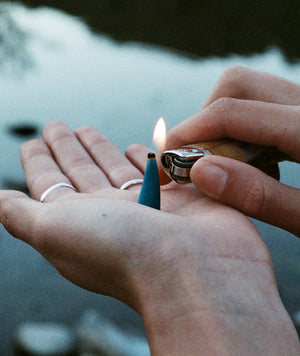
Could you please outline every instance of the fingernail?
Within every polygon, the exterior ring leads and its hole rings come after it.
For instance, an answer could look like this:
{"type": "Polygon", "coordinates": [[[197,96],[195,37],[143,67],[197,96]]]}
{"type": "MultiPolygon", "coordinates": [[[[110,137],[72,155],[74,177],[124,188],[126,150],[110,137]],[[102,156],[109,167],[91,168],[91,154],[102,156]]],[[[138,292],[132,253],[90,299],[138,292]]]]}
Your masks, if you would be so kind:
{"type": "Polygon", "coordinates": [[[224,169],[219,166],[206,161],[200,162],[200,159],[192,170],[191,175],[192,180],[197,187],[204,193],[210,196],[215,198],[219,198],[222,194],[225,188],[228,177],[228,173],[224,169]]]}

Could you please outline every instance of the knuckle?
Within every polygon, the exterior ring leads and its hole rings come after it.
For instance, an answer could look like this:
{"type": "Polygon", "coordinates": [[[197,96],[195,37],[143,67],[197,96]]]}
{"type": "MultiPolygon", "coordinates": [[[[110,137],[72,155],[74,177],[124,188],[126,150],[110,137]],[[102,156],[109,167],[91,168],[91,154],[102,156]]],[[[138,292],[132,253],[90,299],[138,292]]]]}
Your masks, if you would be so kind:
{"type": "Polygon", "coordinates": [[[116,167],[113,169],[108,173],[108,177],[112,182],[116,182],[120,180],[120,177],[122,177],[122,181],[125,180],[125,181],[128,180],[132,179],[133,175],[133,172],[132,167],[130,167],[126,165],[122,165],[118,167],[116,167]]]}
{"type": "Polygon", "coordinates": [[[247,79],[251,71],[251,70],[245,67],[235,65],[227,68],[223,73],[220,78],[220,82],[222,86],[226,87],[229,91],[231,97],[241,97],[245,96],[245,94],[247,86],[247,79]]]}
{"type": "Polygon", "coordinates": [[[45,151],[45,146],[42,141],[43,140],[37,139],[32,139],[22,144],[20,150],[21,156],[26,159],[30,159],[33,155],[34,157],[35,155],[45,151]]]}
{"type": "Polygon", "coordinates": [[[224,97],[218,99],[210,105],[210,108],[212,112],[220,114],[228,112],[230,112],[235,109],[236,105],[236,99],[234,99],[230,97],[224,97]]]}
{"type": "Polygon", "coordinates": [[[213,131],[219,135],[217,136],[230,136],[229,130],[233,115],[238,109],[239,111],[238,104],[239,106],[238,100],[233,98],[227,97],[222,98],[218,99],[211,104],[206,108],[205,121],[207,128],[213,131]]]}
{"type": "Polygon", "coordinates": [[[96,131],[92,128],[90,128],[87,135],[85,135],[86,137],[86,144],[88,148],[92,151],[94,148],[97,149],[97,147],[101,147],[105,145],[110,144],[111,142],[106,136],[101,133],[96,131]]]}
{"type": "Polygon", "coordinates": [[[245,67],[238,65],[234,65],[227,67],[223,72],[222,77],[229,79],[233,78],[234,77],[239,77],[244,74],[244,73],[249,71],[250,70],[246,67],[245,67]]]}
{"type": "Polygon", "coordinates": [[[232,116],[232,114],[238,110],[239,110],[238,106],[239,104],[238,100],[230,97],[224,97],[219,99],[218,99],[212,103],[208,108],[207,106],[207,111],[209,116],[209,120],[216,121],[217,119],[217,124],[224,128],[226,127],[226,122],[230,120],[232,116]]]}
{"type": "Polygon", "coordinates": [[[69,178],[72,179],[72,178],[76,179],[76,177],[80,175],[81,172],[89,173],[93,174],[94,172],[95,166],[89,157],[82,157],[84,158],[79,158],[76,160],[74,160],[73,164],[65,170],[69,178]]]}
{"type": "Polygon", "coordinates": [[[225,69],[222,75],[223,78],[229,80],[235,79],[238,80],[242,79],[245,75],[246,74],[250,72],[250,71],[251,70],[246,67],[241,66],[237,65],[232,65],[225,69]]]}

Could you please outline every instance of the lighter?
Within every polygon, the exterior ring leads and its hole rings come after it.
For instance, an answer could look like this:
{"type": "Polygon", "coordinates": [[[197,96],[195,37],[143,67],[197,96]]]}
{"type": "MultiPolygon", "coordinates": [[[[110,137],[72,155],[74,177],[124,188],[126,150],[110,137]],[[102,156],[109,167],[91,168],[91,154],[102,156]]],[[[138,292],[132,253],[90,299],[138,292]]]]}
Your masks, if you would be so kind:
{"type": "Polygon", "coordinates": [[[182,184],[190,182],[190,170],[195,162],[205,156],[210,155],[218,155],[231,158],[248,163],[273,176],[274,178],[279,179],[278,161],[279,162],[290,158],[274,147],[268,147],[251,144],[243,142],[227,139],[225,140],[198,143],[186,146],[173,150],[165,151],[161,156],[161,163],[164,170],[169,177],[176,182],[182,184]]]}

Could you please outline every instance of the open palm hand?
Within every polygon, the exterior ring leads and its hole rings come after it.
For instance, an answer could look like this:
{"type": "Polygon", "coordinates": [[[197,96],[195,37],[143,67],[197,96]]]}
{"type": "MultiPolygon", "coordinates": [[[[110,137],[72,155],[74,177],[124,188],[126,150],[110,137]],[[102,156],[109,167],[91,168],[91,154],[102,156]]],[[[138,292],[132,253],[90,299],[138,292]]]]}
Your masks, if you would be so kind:
{"type": "MultiPolygon", "coordinates": [[[[2,191],[0,196],[1,222],[11,234],[30,244],[42,254],[65,276],[73,282],[87,289],[101,293],[112,294],[124,301],[130,292],[119,284],[118,291],[112,291],[112,281],[119,278],[125,280],[118,274],[133,268],[127,262],[139,264],[149,253],[157,257],[164,248],[165,243],[179,245],[178,254],[184,251],[184,245],[189,246],[189,235],[194,234],[212,238],[208,245],[214,246],[214,253],[230,254],[236,250],[248,256],[249,250],[243,251],[241,247],[255,236],[254,249],[249,258],[257,259],[257,248],[263,259],[269,260],[269,256],[255,228],[245,216],[235,210],[218,203],[206,197],[192,185],[179,185],[173,182],[161,187],[162,210],[159,211],[136,203],[141,185],[133,186],[126,190],[119,189],[122,184],[130,179],[143,178],[147,154],[149,149],[141,145],[129,146],[125,157],[111,141],[91,127],[83,127],[74,132],[61,122],[53,122],[43,129],[43,138],[30,141],[24,144],[21,150],[21,160],[32,199],[17,191],[2,191]],[[52,185],[63,182],[73,185],[77,191],[64,187],[57,189],[47,196],[43,205],[39,201],[41,194],[52,185]],[[233,250],[228,252],[223,251],[223,240],[226,236],[226,245],[233,250]],[[99,276],[97,270],[107,271],[99,276]]],[[[199,239],[191,242],[203,248],[199,239]]]]}
{"type": "Polygon", "coordinates": [[[200,354],[212,354],[211,350],[218,347],[216,341],[221,340],[222,349],[225,345],[229,354],[240,354],[246,344],[255,351],[257,345],[268,350],[277,350],[278,342],[283,350],[290,341],[295,343],[295,332],[280,300],[276,286],[270,256],[257,230],[247,217],[235,210],[205,197],[192,185],[178,185],[173,182],[161,188],[162,207],[160,211],[136,203],[141,186],[133,186],[126,190],[119,189],[122,184],[129,180],[143,177],[148,149],[140,145],[129,146],[125,156],[103,135],[89,127],[80,128],[74,133],[64,123],[57,122],[47,125],[43,132],[43,139],[30,141],[21,148],[21,158],[27,182],[32,198],[18,191],[0,191],[0,221],[11,234],[31,245],[51,262],[59,272],[73,283],[91,291],[112,296],[124,302],[142,314],[152,353],[169,354],[200,354]],[[55,190],[47,196],[44,204],[39,202],[42,193],[51,186],[62,182],[73,185],[77,191],[64,187],[55,190]],[[222,337],[209,337],[217,330],[222,330],[222,337]],[[174,335],[185,335],[179,339],[174,344],[174,335]],[[261,319],[265,319],[262,331],[261,319]],[[256,325],[250,330],[248,325],[256,325]],[[224,339],[231,340],[224,344],[224,339]]]}

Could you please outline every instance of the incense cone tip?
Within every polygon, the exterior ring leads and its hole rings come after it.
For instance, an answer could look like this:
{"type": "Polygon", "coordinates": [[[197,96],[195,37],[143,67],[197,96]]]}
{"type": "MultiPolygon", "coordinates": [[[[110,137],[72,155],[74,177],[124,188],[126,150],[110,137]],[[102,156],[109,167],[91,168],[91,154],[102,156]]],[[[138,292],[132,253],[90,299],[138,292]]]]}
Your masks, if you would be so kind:
{"type": "Polygon", "coordinates": [[[152,159],[155,158],[155,153],[151,152],[149,153],[148,154],[148,159],[152,159]]]}

